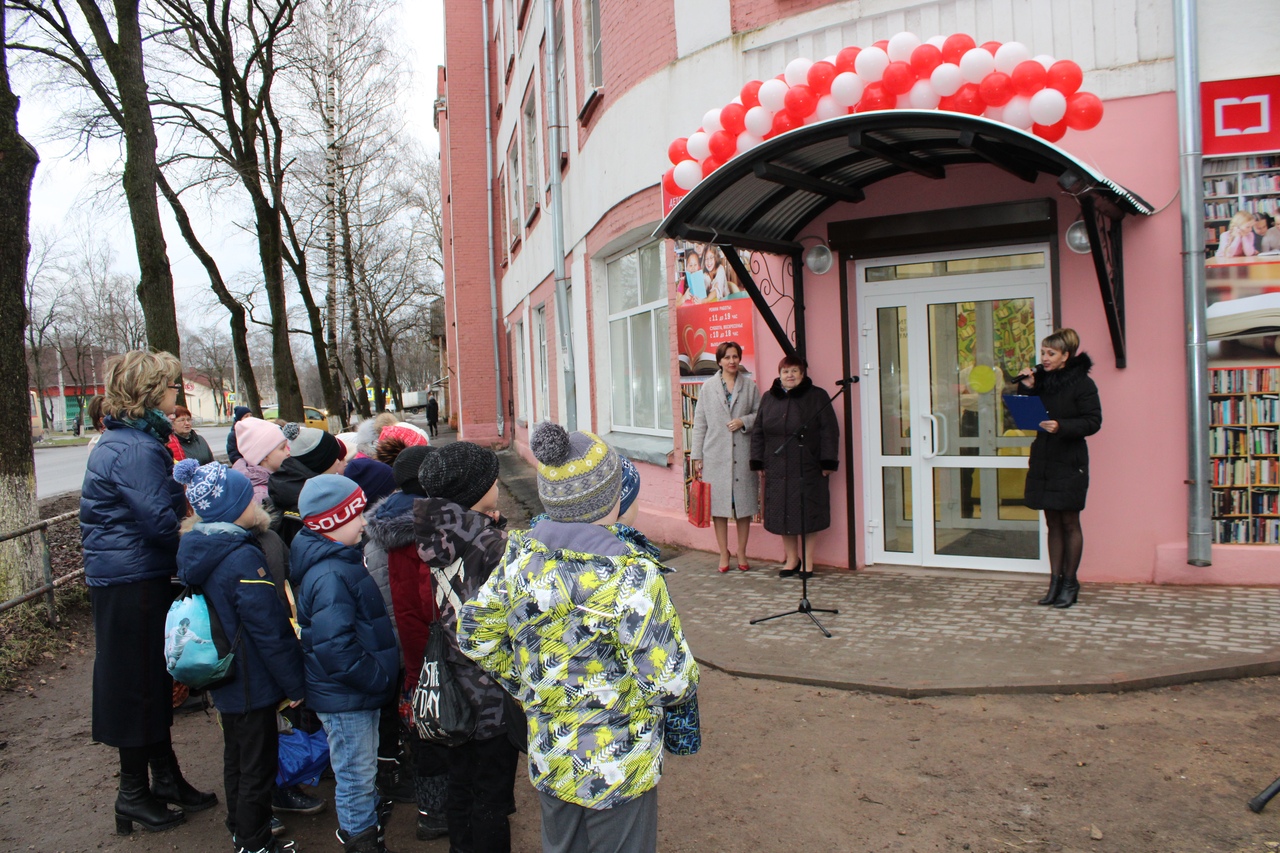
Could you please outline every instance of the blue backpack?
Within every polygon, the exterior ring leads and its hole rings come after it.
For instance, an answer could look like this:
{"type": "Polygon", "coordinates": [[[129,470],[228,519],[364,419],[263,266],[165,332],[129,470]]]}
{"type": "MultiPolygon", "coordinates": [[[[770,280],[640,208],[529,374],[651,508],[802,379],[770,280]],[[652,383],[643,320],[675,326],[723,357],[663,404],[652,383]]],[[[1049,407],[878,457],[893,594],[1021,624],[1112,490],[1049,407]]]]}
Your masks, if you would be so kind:
{"type": "Polygon", "coordinates": [[[187,586],[172,604],[166,617],[164,650],[167,670],[174,679],[194,689],[212,689],[226,683],[233,677],[234,649],[238,643],[239,635],[229,644],[215,611],[210,608],[199,587],[187,586]]]}

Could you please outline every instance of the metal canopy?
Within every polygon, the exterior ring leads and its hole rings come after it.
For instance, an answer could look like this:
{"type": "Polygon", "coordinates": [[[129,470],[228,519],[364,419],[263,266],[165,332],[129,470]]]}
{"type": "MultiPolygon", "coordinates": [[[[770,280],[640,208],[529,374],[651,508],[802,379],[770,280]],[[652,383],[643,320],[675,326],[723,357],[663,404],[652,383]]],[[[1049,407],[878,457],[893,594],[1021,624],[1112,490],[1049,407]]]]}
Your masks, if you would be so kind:
{"type": "MultiPolygon", "coordinates": [[[[1042,173],[1054,176],[1062,188],[1080,201],[1118,366],[1123,366],[1126,358],[1120,223],[1126,214],[1151,215],[1155,211],[1149,203],[1062,149],[1030,133],[993,120],[948,111],[897,109],[849,115],[802,127],[768,141],[722,165],[683,198],[657,228],[655,235],[793,256],[798,264],[801,246],[797,239],[808,224],[836,202],[861,203],[869,186],[908,171],[935,180],[945,179],[948,165],[986,163],[1031,183],[1042,173]]],[[[743,282],[759,305],[755,283],[743,282]]],[[[791,342],[780,340],[786,350],[791,342]]]]}

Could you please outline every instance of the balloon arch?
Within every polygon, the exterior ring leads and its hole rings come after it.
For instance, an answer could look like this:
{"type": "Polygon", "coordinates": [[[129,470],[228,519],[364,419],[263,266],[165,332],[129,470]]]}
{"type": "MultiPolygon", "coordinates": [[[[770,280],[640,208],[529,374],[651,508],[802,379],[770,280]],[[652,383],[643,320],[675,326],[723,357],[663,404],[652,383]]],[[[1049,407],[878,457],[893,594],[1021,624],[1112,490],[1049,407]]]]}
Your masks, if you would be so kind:
{"type": "Polygon", "coordinates": [[[811,123],[852,113],[901,108],[950,110],[993,119],[1030,132],[1050,142],[1058,142],[1069,129],[1082,131],[1094,128],[1102,119],[1103,102],[1094,94],[1080,90],[1084,74],[1076,62],[1034,55],[1020,42],[987,42],[979,46],[969,35],[936,36],[925,41],[906,31],[866,48],[846,47],[834,56],[815,62],[802,58],[795,59],[773,80],[747,82],[730,105],[708,111],[696,133],[672,141],[667,152],[672,165],[663,176],[663,187],[671,196],[682,196],[727,161],[773,137],[811,123]]]}

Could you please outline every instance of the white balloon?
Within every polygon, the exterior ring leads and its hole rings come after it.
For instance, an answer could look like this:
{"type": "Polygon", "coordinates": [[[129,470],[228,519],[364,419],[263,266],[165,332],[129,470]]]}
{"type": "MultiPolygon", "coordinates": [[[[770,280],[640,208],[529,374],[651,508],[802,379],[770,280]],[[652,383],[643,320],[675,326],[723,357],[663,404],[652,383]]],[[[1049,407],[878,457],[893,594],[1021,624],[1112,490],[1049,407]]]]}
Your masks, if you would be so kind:
{"type": "Polygon", "coordinates": [[[830,55],[821,60],[835,66],[837,59],[837,55],[830,55]]]}
{"type": "Polygon", "coordinates": [[[967,51],[961,58],[959,66],[962,75],[965,81],[976,84],[980,84],[984,78],[995,70],[995,57],[985,49],[978,46],[967,51]]]}
{"type": "Polygon", "coordinates": [[[749,131],[745,131],[739,135],[738,138],[737,154],[741,154],[763,143],[762,135],[753,134],[749,131]]]}
{"type": "Polygon", "coordinates": [[[702,127],[706,133],[711,134],[723,129],[720,120],[720,108],[715,108],[706,112],[702,120],[702,127]]]}
{"type": "Polygon", "coordinates": [[[932,45],[941,50],[946,41],[946,37],[941,35],[936,35],[929,38],[926,43],[932,45]]]}
{"type": "Polygon", "coordinates": [[[924,79],[917,81],[907,95],[907,102],[910,107],[918,109],[936,109],[940,102],[940,96],[934,89],[930,80],[924,79]]]}
{"type": "Polygon", "coordinates": [[[1030,110],[1030,98],[1022,95],[1015,95],[1003,108],[1002,122],[1023,129],[1029,129],[1033,122],[1030,110]]]}
{"type": "Polygon", "coordinates": [[[1004,112],[1005,108],[1002,106],[988,106],[983,115],[987,118],[996,121],[1004,121],[1004,112]]]}
{"type": "Polygon", "coordinates": [[[863,49],[859,52],[855,60],[855,70],[858,76],[866,83],[880,82],[884,71],[890,61],[888,54],[883,50],[874,46],[863,49]]]}
{"type": "Polygon", "coordinates": [[[690,135],[687,140],[686,148],[690,156],[696,161],[701,161],[705,159],[710,155],[709,140],[709,134],[701,130],[690,135]]]}
{"type": "Polygon", "coordinates": [[[1004,43],[998,48],[995,54],[996,70],[1009,75],[1019,63],[1031,59],[1030,50],[1024,44],[1014,41],[1004,43]]]}
{"type": "Polygon", "coordinates": [[[904,31],[898,33],[889,39],[887,51],[891,61],[909,61],[912,53],[922,43],[920,38],[913,33],[904,31]]]}
{"type": "Polygon", "coordinates": [[[805,58],[797,58],[788,63],[784,72],[784,76],[786,83],[790,86],[795,86],[803,84],[807,84],[807,78],[808,72],[814,62],[805,58]]]}
{"type": "Polygon", "coordinates": [[[861,98],[866,84],[859,76],[852,72],[842,72],[833,79],[831,90],[831,95],[837,103],[846,108],[856,105],[861,98]]]}
{"type": "Polygon", "coordinates": [[[959,66],[951,63],[942,63],[935,68],[931,75],[930,80],[933,90],[943,97],[954,95],[964,83],[964,77],[959,66]]]}
{"type": "Polygon", "coordinates": [[[735,96],[730,103],[733,103],[742,106],[743,102],[741,96],[735,96]]]}
{"type": "Polygon", "coordinates": [[[757,136],[763,137],[772,127],[773,113],[769,110],[762,106],[757,106],[748,110],[744,119],[744,124],[747,131],[757,136]]]}
{"type": "Polygon", "coordinates": [[[784,81],[773,78],[762,83],[758,93],[760,104],[770,111],[775,113],[785,108],[785,96],[790,87],[784,81]]]}
{"type": "Polygon", "coordinates": [[[1042,54],[1033,57],[1034,61],[1039,62],[1047,70],[1056,62],[1055,58],[1049,55],[1042,54]]]}
{"type": "Polygon", "coordinates": [[[692,189],[702,180],[702,172],[700,164],[693,160],[685,160],[675,165],[673,172],[673,179],[678,186],[687,191],[692,189]]]}
{"type": "Polygon", "coordinates": [[[848,105],[842,105],[835,99],[833,95],[828,94],[823,96],[819,99],[814,113],[815,121],[819,121],[833,118],[844,115],[847,115],[848,105]]]}
{"type": "Polygon", "coordinates": [[[1060,91],[1050,88],[1045,88],[1031,96],[1029,104],[1029,111],[1032,118],[1035,123],[1046,126],[1055,124],[1064,118],[1067,106],[1065,97],[1060,91]]]}

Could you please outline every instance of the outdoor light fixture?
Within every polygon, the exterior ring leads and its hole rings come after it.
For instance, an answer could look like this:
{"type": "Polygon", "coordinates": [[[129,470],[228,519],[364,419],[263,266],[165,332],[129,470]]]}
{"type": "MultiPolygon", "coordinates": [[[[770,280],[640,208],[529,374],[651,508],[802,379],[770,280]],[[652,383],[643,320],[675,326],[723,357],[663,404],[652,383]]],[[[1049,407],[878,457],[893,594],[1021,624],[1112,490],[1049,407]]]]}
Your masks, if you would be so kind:
{"type": "Polygon", "coordinates": [[[822,275],[828,272],[833,264],[833,254],[825,243],[820,242],[804,251],[802,258],[805,267],[811,274],[822,275]]]}
{"type": "Polygon", "coordinates": [[[1090,243],[1086,223],[1082,220],[1077,220],[1070,225],[1066,232],[1066,244],[1071,251],[1080,254],[1088,254],[1090,250],[1090,243]]]}

